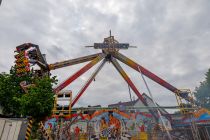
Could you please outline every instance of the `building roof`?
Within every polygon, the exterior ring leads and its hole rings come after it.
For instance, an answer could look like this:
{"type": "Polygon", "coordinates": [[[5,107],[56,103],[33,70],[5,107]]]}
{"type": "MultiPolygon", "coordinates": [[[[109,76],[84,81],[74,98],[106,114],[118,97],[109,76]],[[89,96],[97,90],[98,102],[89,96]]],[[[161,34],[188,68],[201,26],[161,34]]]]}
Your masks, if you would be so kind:
{"type": "Polygon", "coordinates": [[[113,107],[126,106],[134,106],[135,104],[138,100],[137,98],[137,100],[125,102],[121,102],[121,101],[117,103],[108,105],[108,107],[113,107]]]}
{"type": "MultiPolygon", "coordinates": [[[[118,107],[122,105],[125,106],[131,106],[135,105],[135,103],[139,101],[139,97],[138,99],[131,101],[125,102],[121,102],[121,101],[117,103],[108,105],[108,107],[118,107]]],[[[144,93],[142,95],[144,99],[150,99],[151,101],[151,98],[144,93]]]]}
{"type": "Polygon", "coordinates": [[[88,105],[88,107],[101,107],[101,105],[93,105],[95,106],[88,105]]]}
{"type": "MultiPolygon", "coordinates": [[[[131,101],[125,102],[121,102],[121,101],[117,103],[108,105],[108,107],[118,107],[123,106],[128,107],[129,106],[133,106],[139,101],[140,101],[139,97],[138,99],[131,101]]],[[[152,101],[152,100],[147,94],[143,93],[142,95],[144,99],[145,99],[149,106],[155,106],[150,104],[149,105],[148,99],[151,103],[152,101]]],[[[161,113],[166,114],[170,114],[164,109],[162,108],[160,109],[161,113]]],[[[161,106],[156,103],[156,104],[159,108],[161,106]]]]}

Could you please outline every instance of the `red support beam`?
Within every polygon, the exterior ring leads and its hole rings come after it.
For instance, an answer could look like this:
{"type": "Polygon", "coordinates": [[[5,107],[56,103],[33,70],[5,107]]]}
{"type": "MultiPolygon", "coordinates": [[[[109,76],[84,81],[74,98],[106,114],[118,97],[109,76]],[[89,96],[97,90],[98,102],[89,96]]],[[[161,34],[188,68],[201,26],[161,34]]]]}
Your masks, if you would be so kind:
{"type": "Polygon", "coordinates": [[[178,89],[167,82],[153,73],[148,70],[142,66],[138,64],[132,60],[120,53],[116,53],[114,54],[113,55],[113,56],[122,62],[134,69],[139,72],[140,72],[141,70],[142,74],[143,74],[152,80],[156,82],[167,89],[175,93],[176,93],[178,89]],[[140,68],[140,71],[139,70],[140,68]]]}
{"type": "Polygon", "coordinates": [[[112,61],[113,64],[117,70],[128,84],[132,89],[141,101],[145,104],[146,104],[146,103],[143,97],[136,87],[135,86],[128,76],[117,61],[115,61],[117,60],[113,58],[112,61]]]}
{"type": "MultiPolygon", "coordinates": [[[[111,61],[114,66],[124,79],[134,92],[137,96],[142,102],[145,106],[148,106],[147,102],[145,100],[141,94],[131,80],[124,70],[122,68],[115,58],[111,58],[113,59],[111,61]]],[[[157,120],[157,117],[152,110],[148,109],[151,114],[153,115],[156,120],[157,120]]]]}
{"type": "Polygon", "coordinates": [[[88,87],[94,79],[98,73],[102,68],[104,65],[106,61],[105,59],[104,59],[101,64],[100,64],[96,70],[91,76],[82,88],[78,93],[76,97],[74,98],[72,103],[71,106],[72,108],[74,106],[76,102],[77,102],[84,92],[88,87]]]}
{"type": "MultiPolygon", "coordinates": [[[[164,80],[148,70],[142,66],[138,64],[132,60],[120,53],[114,53],[113,56],[125,64],[129,66],[139,72],[143,74],[152,80],[169,90],[176,94],[181,91],[175,87],[164,80]]],[[[188,97],[184,97],[180,96],[183,98],[187,101],[196,103],[198,106],[198,104],[195,100],[188,97]]],[[[178,95],[179,97],[179,94],[178,95]]]]}
{"type": "Polygon", "coordinates": [[[76,79],[91,68],[92,67],[105,57],[105,56],[104,54],[100,54],[100,55],[87,64],[82,68],[74,74],[68,78],[54,89],[54,92],[57,93],[63,89],[76,79]]]}

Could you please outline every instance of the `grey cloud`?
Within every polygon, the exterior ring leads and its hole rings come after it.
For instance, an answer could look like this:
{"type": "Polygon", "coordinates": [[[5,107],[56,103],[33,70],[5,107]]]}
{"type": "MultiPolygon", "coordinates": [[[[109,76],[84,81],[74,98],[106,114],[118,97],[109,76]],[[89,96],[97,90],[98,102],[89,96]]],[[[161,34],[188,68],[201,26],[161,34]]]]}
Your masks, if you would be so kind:
{"type": "Polygon", "coordinates": [[[7,69],[7,65],[0,63],[0,68],[2,71],[0,72],[2,72],[7,69]]]}
{"type": "Polygon", "coordinates": [[[47,49],[48,54],[52,56],[56,59],[60,59],[61,56],[68,56],[67,50],[66,52],[65,49],[61,47],[59,47],[55,45],[54,45],[52,46],[50,47],[52,48],[47,49]]]}
{"type": "MultiPolygon", "coordinates": [[[[108,31],[112,28],[112,34],[121,42],[128,42],[132,45],[138,46],[138,48],[121,51],[124,54],[177,87],[184,87],[194,89],[203,79],[205,71],[209,68],[210,51],[209,47],[210,27],[209,9],[210,3],[208,0],[200,0],[202,1],[190,0],[170,1],[164,0],[158,2],[154,0],[148,1],[145,0],[141,1],[136,0],[130,1],[125,0],[117,1],[108,1],[104,0],[100,1],[62,1],[58,2],[51,0],[38,2],[25,0],[20,2],[16,2],[4,1],[0,8],[0,44],[1,48],[0,57],[0,61],[3,66],[0,66],[1,71],[8,71],[14,60],[13,53],[15,46],[25,42],[31,42],[39,45],[43,53],[47,53],[47,59],[49,63],[53,63],[62,60],[70,59],[95,53],[101,51],[82,47],[87,45],[91,45],[95,42],[102,42],[104,37],[109,36],[108,31]]],[[[116,71],[112,65],[106,64],[105,66],[96,78],[96,82],[93,82],[77,105],[100,104],[104,105],[116,102],[124,99],[129,100],[127,85],[116,71]]],[[[172,93],[151,81],[147,79],[155,98],[159,104],[163,105],[176,104],[175,97],[172,93]]],[[[139,74],[123,64],[121,64],[141,92],[147,92],[143,82],[139,74]]],[[[53,71],[52,73],[59,76],[59,80],[62,81],[82,67],[84,64],[53,71]]],[[[66,88],[76,93],[86,81],[79,79],[66,88]]],[[[93,71],[94,67],[91,71],[83,75],[87,79],[93,71]]]]}

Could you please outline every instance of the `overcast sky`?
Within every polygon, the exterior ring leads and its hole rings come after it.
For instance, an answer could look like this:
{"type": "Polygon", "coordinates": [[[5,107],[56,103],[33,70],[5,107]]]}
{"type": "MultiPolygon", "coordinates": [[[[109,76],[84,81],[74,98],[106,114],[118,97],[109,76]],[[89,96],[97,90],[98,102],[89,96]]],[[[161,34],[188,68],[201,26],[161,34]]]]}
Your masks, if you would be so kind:
{"type": "MultiPolygon", "coordinates": [[[[75,58],[95,53],[101,51],[90,48],[85,48],[86,45],[91,45],[95,42],[102,42],[104,38],[108,36],[111,28],[112,33],[119,42],[126,42],[138,47],[120,52],[132,59],[178,88],[190,88],[192,91],[204,79],[204,75],[210,67],[210,0],[204,0],[132,0],[64,0],[60,1],[52,0],[39,1],[27,0],[16,1],[8,0],[3,0],[0,9],[0,72],[8,72],[11,66],[14,65],[14,50],[16,46],[24,43],[29,42],[39,45],[42,52],[46,54],[48,63],[52,63],[63,60],[75,58]]],[[[106,105],[122,101],[129,101],[129,94],[127,85],[120,75],[110,63],[106,63],[103,68],[96,77],[96,81],[92,83],[77,104],[77,106],[98,105],[96,104],[106,105]]],[[[174,94],[148,79],[147,80],[157,103],[161,105],[177,105],[174,94]]],[[[140,92],[142,93],[147,91],[140,75],[136,72],[124,64],[120,63],[125,70],[136,85],[140,92]]],[[[53,71],[52,74],[57,75],[60,82],[81,68],[85,64],[81,64],[53,71]]],[[[79,90],[97,66],[96,66],[82,76],[66,88],[71,90],[75,96],[79,90]]],[[[131,96],[136,96],[133,92],[131,96]]]]}

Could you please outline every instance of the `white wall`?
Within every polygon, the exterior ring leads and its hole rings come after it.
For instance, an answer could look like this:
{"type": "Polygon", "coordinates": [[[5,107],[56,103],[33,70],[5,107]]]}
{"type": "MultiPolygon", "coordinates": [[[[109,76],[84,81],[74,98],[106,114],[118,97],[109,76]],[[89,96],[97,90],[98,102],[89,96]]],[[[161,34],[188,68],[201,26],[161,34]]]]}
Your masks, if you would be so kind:
{"type": "Polygon", "coordinates": [[[0,120],[0,139],[3,140],[18,140],[18,136],[21,128],[22,122],[22,121],[11,120],[2,118],[0,120]]]}

